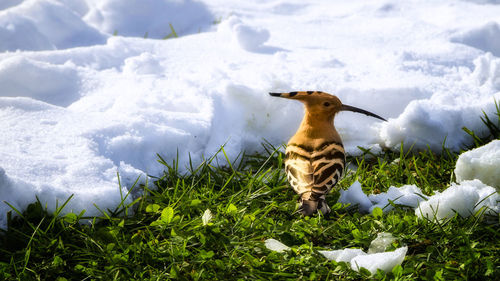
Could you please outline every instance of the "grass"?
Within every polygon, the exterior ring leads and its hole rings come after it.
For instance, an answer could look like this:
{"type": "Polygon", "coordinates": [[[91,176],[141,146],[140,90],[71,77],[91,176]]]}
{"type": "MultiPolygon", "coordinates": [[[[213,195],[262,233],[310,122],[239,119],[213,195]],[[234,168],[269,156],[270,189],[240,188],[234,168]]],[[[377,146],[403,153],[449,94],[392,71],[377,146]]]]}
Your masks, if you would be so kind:
{"type": "MultiPolygon", "coordinates": [[[[492,280],[500,276],[500,235],[498,230],[499,220],[492,224],[474,216],[463,218],[457,215],[445,223],[437,223],[417,218],[412,210],[399,206],[387,214],[363,214],[335,203],[340,193],[334,193],[326,198],[333,211],[330,216],[302,217],[295,213],[297,197],[288,186],[283,171],[283,154],[270,145],[264,145],[265,154],[257,155],[241,155],[239,160],[223,167],[217,165],[219,158],[226,158],[224,150],[196,167],[190,165],[188,173],[180,174],[177,162],[159,157],[159,162],[166,167],[163,176],[155,178],[151,188],[142,187],[143,194],[130,205],[122,205],[115,210],[103,210],[100,218],[86,218],[83,213],[58,216],[64,205],[59,208],[55,215],[49,214],[39,202],[33,204],[16,216],[10,216],[8,230],[0,230],[0,279],[13,280],[285,280],[492,280]],[[354,272],[345,264],[327,260],[316,250],[352,247],[366,249],[379,232],[389,232],[399,239],[391,247],[408,246],[408,252],[403,264],[387,274],[380,271],[372,277],[366,270],[354,272]],[[289,252],[278,253],[267,250],[263,242],[269,238],[276,238],[292,248],[289,252]],[[80,224],[81,219],[87,219],[88,223],[80,224]]],[[[402,150],[398,152],[387,151],[374,157],[368,150],[360,157],[347,159],[358,168],[346,176],[339,184],[340,188],[348,188],[357,178],[367,193],[385,192],[389,186],[416,184],[427,194],[448,188],[458,154],[445,150],[441,155],[428,151],[402,150]]],[[[498,124],[488,119],[495,129],[500,123],[500,115],[498,124]]],[[[476,142],[490,137],[477,137],[476,142]]]]}

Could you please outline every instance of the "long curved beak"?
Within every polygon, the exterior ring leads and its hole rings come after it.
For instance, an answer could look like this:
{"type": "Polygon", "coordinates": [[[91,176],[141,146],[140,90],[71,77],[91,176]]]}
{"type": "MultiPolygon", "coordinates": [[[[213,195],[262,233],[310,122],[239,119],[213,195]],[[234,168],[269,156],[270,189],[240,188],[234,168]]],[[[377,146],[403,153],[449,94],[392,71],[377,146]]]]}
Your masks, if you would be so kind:
{"type": "Polygon", "coordinates": [[[365,110],[355,107],[343,104],[341,108],[341,111],[350,111],[360,113],[373,117],[380,119],[384,121],[388,121],[387,120],[375,114],[365,110]]]}

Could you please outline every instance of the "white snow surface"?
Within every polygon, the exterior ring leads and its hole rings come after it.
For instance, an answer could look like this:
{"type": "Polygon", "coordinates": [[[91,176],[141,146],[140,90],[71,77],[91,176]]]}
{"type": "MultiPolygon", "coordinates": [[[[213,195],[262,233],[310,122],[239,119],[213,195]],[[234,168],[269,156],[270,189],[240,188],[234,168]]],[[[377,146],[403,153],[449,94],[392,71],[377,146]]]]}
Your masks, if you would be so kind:
{"type": "Polygon", "coordinates": [[[455,173],[458,182],[469,180],[478,179],[489,186],[496,187],[497,191],[500,190],[500,140],[495,140],[481,147],[462,153],[459,157],[456,164],[455,173]]]}
{"type": "Polygon", "coordinates": [[[346,190],[340,190],[340,197],[338,201],[343,204],[350,204],[350,207],[356,207],[363,212],[372,212],[374,208],[379,207],[385,212],[387,212],[393,209],[391,203],[407,207],[416,208],[420,202],[426,200],[427,197],[422,193],[421,189],[414,185],[407,185],[399,187],[390,186],[387,192],[376,194],[372,194],[368,195],[363,192],[360,182],[356,181],[346,190]]]}
{"type": "MultiPolygon", "coordinates": [[[[360,114],[340,113],[335,121],[349,154],[359,154],[358,144],[378,152],[382,147],[397,149],[401,144],[439,151],[443,145],[456,151],[472,139],[461,130],[465,126],[481,135],[487,132],[480,119],[483,110],[492,117],[495,111],[494,99],[500,100],[500,73],[499,42],[500,6],[497,1],[398,1],[394,0],[316,1],[152,0],[148,1],[88,0],[7,0],[0,3],[0,154],[0,201],[5,201],[22,210],[37,197],[52,210],[74,193],[65,212],[86,210],[87,216],[100,214],[96,207],[114,209],[121,199],[117,176],[119,171],[123,194],[139,176],[145,181],[145,174],[159,175],[164,168],[156,162],[156,152],[169,161],[174,159],[178,152],[181,170],[188,163],[189,153],[196,164],[205,156],[210,156],[226,142],[225,150],[232,159],[243,150],[249,152],[260,151],[263,139],[277,145],[286,142],[296,129],[302,116],[301,104],[270,97],[267,92],[303,90],[319,90],[335,94],[346,104],[360,107],[388,118],[386,124],[360,114]],[[173,34],[170,23],[180,38],[159,40],[173,34]]],[[[11,207],[0,203],[0,228],[5,226],[5,213],[11,207]]]]}
{"type": "Polygon", "coordinates": [[[500,214],[500,196],[493,187],[486,185],[479,180],[475,179],[470,181],[464,181],[459,184],[453,184],[441,193],[437,192],[426,201],[421,202],[415,210],[415,214],[419,217],[427,218],[433,220],[443,220],[452,217],[457,213],[464,218],[482,211],[487,214],[496,215],[500,214]]]}
{"type": "Polygon", "coordinates": [[[358,271],[362,268],[368,269],[372,274],[376,273],[378,269],[387,272],[391,271],[395,266],[400,265],[403,261],[406,255],[408,248],[406,247],[401,247],[391,252],[375,253],[373,254],[359,255],[351,259],[350,263],[352,269],[358,271]]]}
{"type": "Polygon", "coordinates": [[[397,239],[389,233],[383,233],[378,233],[376,238],[371,242],[369,249],[367,253],[360,249],[347,248],[339,250],[329,250],[317,251],[330,260],[334,260],[337,262],[345,262],[350,263],[351,268],[357,271],[359,271],[361,267],[368,269],[372,274],[376,273],[378,269],[387,272],[392,270],[396,266],[402,263],[406,255],[407,247],[398,248],[393,251],[386,252],[385,250],[387,246],[397,239]]]}
{"type": "Polygon", "coordinates": [[[472,180],[466,180],[459,183],[452,183],[451,186],[442,192],[437,192],[431,197],[423,195],[421,189],[414,185],[407,185],[400,187],[390,186],[387,192],[367,195],[362,189],[361,184],[357,181],[352,184],[347,190],[340,190],[340,197],[338,201],[343,204],[350,204],[350,207],[358,208],[362,212],[372,212],[374,208],[379,207],[385,213],[393,209],[390,203],[415,209],[415,213],[418,217],[423,218],[442,220],[450,217],[457,213],[464,218],[476,214],[483,214],[498,215],[500,212],[500,195],[494,188],[483,183],[477,179],[472,180]]]}
{"type": "MultiPolygon", "coordinates": [[[[402,263],[406,255],[407,247],[398,248],[393,251],[385,251],[386,246],[396,239],[389,233],[379,233],[376,239],[373,240],[369,249],[378,248],[382,251],[369,252],[368,254],[361,249],[348,248],[337,250],[320,250],[318,252],[330,260],[334,260],[337,262],[345,262],[350,263],[351,268],[354,270],[359,271],[362,267],[367,269],[374,275],[378,269],[386,272],[390,271],[396,266],[402,263]],[[375,247],[373,245],[374,243],[378,245],[375,247]]],[[[287,251],[291,249],[290,247],[275,239],[271,238],[264,241],[265,247],[272,251],[281,252],[287,251]]]]}
{"type": "Polygon", "coordinates": [[[366,254],[362,249],[350,248],[344,248],[346,249],[336,250],[325,250],[317,251],[321,254],[330,260],[334,260],[337,262],[349,262],[355,257],[361,255],[366,255],[366,254]]]}
{"type": "Polygon", "coordinates": [[[283,252],[291,249],[287,246],[281,242],[275,239],[271,239],[273,238],[265,240],[265,246],[270,250],[278,252],[283,252]]]}

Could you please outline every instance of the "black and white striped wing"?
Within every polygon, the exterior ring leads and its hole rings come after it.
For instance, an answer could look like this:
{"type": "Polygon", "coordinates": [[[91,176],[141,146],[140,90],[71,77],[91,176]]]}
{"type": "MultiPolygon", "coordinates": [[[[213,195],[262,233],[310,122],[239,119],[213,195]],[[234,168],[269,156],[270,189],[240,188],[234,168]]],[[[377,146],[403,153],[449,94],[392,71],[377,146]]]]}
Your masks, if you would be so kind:
{"type": "Polygon", "coordinates": [[[288,181],[296,193],[301,195],[307,192],[311,192],[313,184],[313,168],[311,165],[310,160],[311,152],[305,149],[298,146],[289,144],[286,150],[285,165],[285,169],[287,176],[288,181]]]}
{"type": "Polygon", "coordinates": [[[288,144],[286,151],[285,168],[288,180],[290,184],[297,193],[301,195],[308,192],[312,198],[302,198],[316,200],[323,198],[335,185],[341,177],[343,173],[345,162],[345,156],[342,144],[334,142],[329,142],[320,146],[316,149],[301,145],[295,144],[288,144]]]}
{"type": "Polygon", "coordinates": [[[345,164],[345,153],[342,144],[332,142],[321,146],[319,150],[312,155],[311,162],[313,169],[313,193],[325,195],[330,192],[340,179],[343,173],[345,164]]]}

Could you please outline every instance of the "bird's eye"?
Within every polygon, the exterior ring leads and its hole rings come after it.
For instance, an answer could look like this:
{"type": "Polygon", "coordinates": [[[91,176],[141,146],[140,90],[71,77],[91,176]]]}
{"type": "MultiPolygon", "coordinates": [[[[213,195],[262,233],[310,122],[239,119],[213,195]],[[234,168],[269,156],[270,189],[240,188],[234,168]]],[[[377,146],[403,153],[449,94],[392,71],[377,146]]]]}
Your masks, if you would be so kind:
{"type": "Polygon", "coordinates": [[[324,106],[328,106],[326,107],[330,106],[330,103],[329,102],[325,102],[324,105],[324,106]]]}

